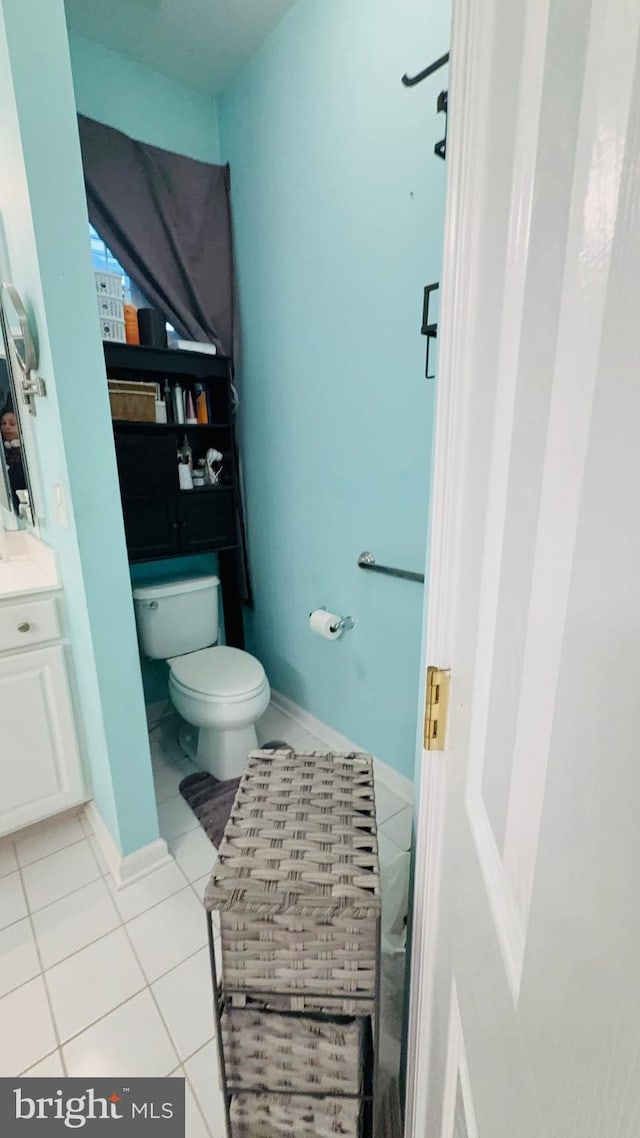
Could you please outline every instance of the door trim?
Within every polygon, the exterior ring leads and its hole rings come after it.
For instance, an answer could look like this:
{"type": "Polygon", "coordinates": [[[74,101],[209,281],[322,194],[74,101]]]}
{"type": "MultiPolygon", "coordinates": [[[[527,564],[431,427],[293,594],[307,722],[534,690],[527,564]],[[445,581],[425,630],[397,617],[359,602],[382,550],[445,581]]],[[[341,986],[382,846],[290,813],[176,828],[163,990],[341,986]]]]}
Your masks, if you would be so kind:
{"type": "MultiPolygon", "coordinates": [[[[483,315],[475,312],[472,301],[479,287],[474,275],[482,271],[474,254],[476,224],[480,208],[477,173],[489,156],[488,116],[484,111],[490,80],[490,36],[494,20],[479,20],[473,0],[454,0],[451,54],[450,106],[447,157],[448,177],[446,205],[438,385],[436,407],[430,536],[429,540],[426,651],[425,664],[436,662],[444,668],[450,664],[453,642],[454,595],[458,561],[458,522],[463,474],[456,460],[462,451],[461,440],[473,424],[468,422],[468,394],[473,375],[468,328],[483,315]]],[[[405,1136],[411,1138],[427,1136],[430,1063],[430,1043],[432,1036],[442,837],[445,809],[445,765],[455,740],[455,673],[451,678],[449,733],[444,752],[423,752],[418,784],[407,1049],[405,1136]]]]}

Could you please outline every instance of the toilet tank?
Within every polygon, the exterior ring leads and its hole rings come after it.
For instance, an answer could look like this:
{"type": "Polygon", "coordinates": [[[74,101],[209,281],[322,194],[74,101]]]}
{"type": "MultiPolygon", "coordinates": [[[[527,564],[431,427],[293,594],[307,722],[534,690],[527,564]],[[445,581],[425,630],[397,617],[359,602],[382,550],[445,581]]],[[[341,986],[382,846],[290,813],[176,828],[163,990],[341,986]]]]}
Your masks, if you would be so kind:
{"type": "Polygon", "coordinates": [[[133,588],[133,598],[140,646],[145,656],[152,659],[166,659],[196,651],[216,643],[219,631],[219,579],[215,576],[179,578],[138,585],[133,588]]]}

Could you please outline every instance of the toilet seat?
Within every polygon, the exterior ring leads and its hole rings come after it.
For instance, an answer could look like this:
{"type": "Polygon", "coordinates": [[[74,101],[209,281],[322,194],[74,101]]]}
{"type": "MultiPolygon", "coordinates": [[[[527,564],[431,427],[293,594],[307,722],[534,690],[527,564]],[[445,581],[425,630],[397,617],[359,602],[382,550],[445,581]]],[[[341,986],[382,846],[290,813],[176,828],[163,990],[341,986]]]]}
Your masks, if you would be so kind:
{"type": "Polygon", "coordinates": [[[267,681],[264,669],[256,658],[239,649],[225,646],[213,646],[169,660],[172,682],[187,694],[194,694],[212,703],[234,703],[248,700],[262,691],[267,681]]]}

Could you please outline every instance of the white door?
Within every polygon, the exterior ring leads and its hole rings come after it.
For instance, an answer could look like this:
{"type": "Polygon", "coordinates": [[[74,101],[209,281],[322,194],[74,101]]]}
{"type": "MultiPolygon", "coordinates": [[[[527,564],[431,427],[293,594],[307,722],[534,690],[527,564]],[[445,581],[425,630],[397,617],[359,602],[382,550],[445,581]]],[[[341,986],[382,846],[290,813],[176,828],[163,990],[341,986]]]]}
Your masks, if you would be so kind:
{"type": "Polygon", "coordinates": [[[427,662],[451,669],[451,703],[445,751],[423,754],[418,820],[406,1135],[417,1138],[637,1138],[640,1128],[640,91],[639,0],[457,0],[454,22],[448,158],[449,187],[427,628],[427,662]]]}
{"type": "Polygon", "coordinates": [[[62,646],[53,646],[0,658],[0,755],[0,835],[8,833],[79,803],[85,797],[81,764],[74,728],[62,646]]]}

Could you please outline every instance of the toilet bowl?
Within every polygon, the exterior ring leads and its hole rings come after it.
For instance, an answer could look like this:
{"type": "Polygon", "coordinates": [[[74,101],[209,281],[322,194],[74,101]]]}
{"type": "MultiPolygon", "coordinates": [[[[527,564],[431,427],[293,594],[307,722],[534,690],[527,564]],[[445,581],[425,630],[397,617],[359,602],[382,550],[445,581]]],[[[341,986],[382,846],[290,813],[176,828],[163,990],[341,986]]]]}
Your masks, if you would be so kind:
{"type": "Polygon", "coordinates": [[[198,766],[220,780],[239,777],[244,770],[248,754],[258,746],[255,724],[270,702],[270,687],[262,665],[256,658],[237,648],[218,645],[219,623],[219,578],[210,575],[198,577],[181,577],[135,585],[133,596],[140,645],[147,658],[165,660],[169,666],[169,695],[176,710],[189,725],[199,730],[193,757],[198,766]]]}
{"type": "Polygon", "coordinates": [[[239,777],[244,770],[248,754],[258,746],[255,724],[270,702],[270,687],[262,665],[248,653],[231,647],[215,646],[169,660],[169,692],[172,703],[184,720],[199,729],[195,759],[197,766],[221,780],[239,777]]]}

